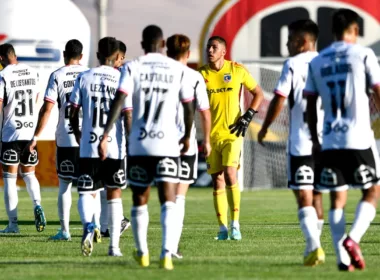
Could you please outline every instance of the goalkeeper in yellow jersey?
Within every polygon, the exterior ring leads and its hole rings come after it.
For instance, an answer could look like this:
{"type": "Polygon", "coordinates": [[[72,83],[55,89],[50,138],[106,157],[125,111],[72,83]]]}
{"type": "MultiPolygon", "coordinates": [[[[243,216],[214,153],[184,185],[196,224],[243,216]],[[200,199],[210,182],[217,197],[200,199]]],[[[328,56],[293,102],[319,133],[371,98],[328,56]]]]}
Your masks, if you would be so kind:
{"type": "Polygon", "coordinates": [[[200,68],[199,71],[205,79],[210,105],[211,119],[211,143],[212,149],[211,153],[207,159],[208,173],[212,176],[214,191],[213,195],[214,199],[214,205],[220,229],[217,238],[219,240],[225,240],[229,239],[227,214],[229,205],[231,216],[231,231],[230,238],[233,240],[241,240],[241,236],[239,220],[240,206],[240,191],[237,180],[237,172],[239,165],[242,143],[247,129],[253,117],[257,112],[259,106],[263,99],[263,94],[261,89],[257,83],[247,70],[241,64],[223,59],[226,53],[226,42],[222,37],[214,36],[208,40],[207,47],[207,51],[208,63],[200,68]],[[243,85],[253,95],[253,99],[248,110],[242,115],[240,108],[240,94],[243,85]]]}

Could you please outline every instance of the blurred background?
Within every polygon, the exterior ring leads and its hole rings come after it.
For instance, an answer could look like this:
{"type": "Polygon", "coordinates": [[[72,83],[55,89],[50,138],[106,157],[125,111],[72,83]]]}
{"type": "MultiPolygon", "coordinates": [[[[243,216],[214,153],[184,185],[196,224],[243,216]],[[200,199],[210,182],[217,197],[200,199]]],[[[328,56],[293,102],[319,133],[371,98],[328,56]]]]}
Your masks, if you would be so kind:
{"type": "MultiPolygon", "coordinates": [[[[287,186],[286,171],[286,140],[288,129],[288,117],[286,107],[272,127],[268,135],[268,143],[265,148],[257,144],[256,136],[266,112],[267,107],[272,97],[272,92],[281,71],[282,64],[288,55],[286,47],[287,35],[287,25],[296,19],[309,18],[317,22],[320,28],[320,37],[318,41],[318,50],[322,49],[333,41],[330,30],[332,13],[339,8],[349,8],[358,12],[361,18],[359,43],[372,48],[380,58],[380,0],[305,1],[267,0],[194,0],[190,1],[168,0],[144,1],[112,0],[1,0],[0,35],[0,43],[8,42],[14,44],[19,60],[37,68],[40,74],[41,96],[39,101],[42,105],[43,95],[50,73],[63,65],[62,51],[66,42],[74,38],[78,39],[84,44],[84,54],[82,65],[97,66],[95,53],[98,39],[105,36],[113,36],[127,44],[127,61],[143,53],[140,46],[142,29],[146,26],[154,23],[162,28],[166,37],[179,32],[191,38],[191,54],[189,66],[195,68],[205,62],[205,46],[208,38],[213,35],[219,35],[226,39],[228,46],[227,58],[243,63],[248,69],[265,91],[265,100],[253,122],[245,139],[240,172],[240,181],[244,189],[267,188],[282,188],[287,186]]],[[[43,136],[44,141],[39,144],[41,154],[37,175],[42,186],[57,186],[55,167],[55,146],[54,137],[57,115],[55,111],[43,136]]],[[[210,186],[210,178],[206,173],[204,159],[200,156],[197,186],[210,186]]],[[[371,117],[377,140],[380,139],[380,124],[378,112],[371,102],[371,117]]],[[[249,102],[250,95],[242,93],[242,111],[249,102]]],[[[201,142],[203,133],[198,133],[201,142]]]]}

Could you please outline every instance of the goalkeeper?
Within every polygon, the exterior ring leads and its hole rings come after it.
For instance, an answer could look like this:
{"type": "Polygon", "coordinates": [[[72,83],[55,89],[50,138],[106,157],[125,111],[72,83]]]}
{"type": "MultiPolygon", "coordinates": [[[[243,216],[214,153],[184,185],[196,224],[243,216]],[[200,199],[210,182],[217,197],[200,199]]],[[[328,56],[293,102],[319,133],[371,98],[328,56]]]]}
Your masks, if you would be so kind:
{"type": "Polygon", "coordinates": [[[241,240],[241,235],[239,222],[240,204],[240,191],[237,180],[237,170],[239,166],[242,142],[250,122],[257,111],[259,106],[263,99],[263,94],[261,89],[247,70],[240,64],[223,59],[226,53],[226,42],[222,37],[214,36],[208,40],[207,49],[208,64],[202,66],[199,70],[205,80],[208,95],[210,103],[211,121],[211,142],[212,150],[210,155],[207,159],[208,172],[212,177],[214,191],[213,195],[216,214],[220,227],[217,240],[226,240],[230,238],[233,240],[241,240]],[[240,105],[240,96],[242,85],[254,96],[249,109],[241,116],[240,105]],[[231,213],[231,233],[229,238],[228,231],[228,221],[227,217],[228,205],[231,213]]]}

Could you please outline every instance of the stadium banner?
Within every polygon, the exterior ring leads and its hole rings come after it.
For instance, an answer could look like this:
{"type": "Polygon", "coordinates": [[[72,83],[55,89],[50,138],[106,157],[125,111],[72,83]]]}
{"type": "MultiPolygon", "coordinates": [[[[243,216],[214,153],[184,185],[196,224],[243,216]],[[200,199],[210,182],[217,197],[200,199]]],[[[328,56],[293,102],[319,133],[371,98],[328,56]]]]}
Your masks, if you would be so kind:
{"type": "MultiPolygon", "coordinates": [[[[298,19],[311,19],[319,25],[320,33],[316,49],[320,50],[328,46],[334,39],[331,33],[331,21],[332,15],[338,8],[348,8],[356,11],[360,17],[360,35],[358,43],[372,48],[380,58],[380,5],[378,0],[305,1],[265,0],[222,0],[214,9],[204,24],[199,43],[200,65],[205,64],[207,57],[206,52],[207,40],[212,36],[217,35],[223,37],[227,43],[227,50],[226,59],[232,60],[243,63],[264,90],[265,100],[250,126],[248,135],[245,139],[244,145],[243,166],[250,166],[244,170],[244,188],[257,188],[286,187],[287,183],[286,170],[286,143],[288,123],[287,108],[284,109],[279,117],[271,127],[265,140],[269,143],[264,148],[257,144],[257,135],[265,116],[270,101],[273,95],[273,90],[281,71],[283,62],[288,55],[286,44],[288,35],[287,25],[298,19]]],[[[371,118],[377,141],[380,147],[380,116],[372,102],[371,107],[371,118]]],[[[246,109],[251,99],[251,95],[245,91],[243,108],[246,109]]]]}

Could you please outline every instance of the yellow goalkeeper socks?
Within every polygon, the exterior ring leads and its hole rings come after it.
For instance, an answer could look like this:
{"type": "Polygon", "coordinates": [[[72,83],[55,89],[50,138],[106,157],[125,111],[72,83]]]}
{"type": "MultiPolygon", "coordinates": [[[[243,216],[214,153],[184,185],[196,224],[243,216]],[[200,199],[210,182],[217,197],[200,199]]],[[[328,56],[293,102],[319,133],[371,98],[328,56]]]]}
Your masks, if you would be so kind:
{"type": "Polygon", "coordinates": [[[234,221],[238,222],[239,221],[240,211],[241,194],[240,189],[238,183],[235,184],[231,186],[226,186],[228,202],[230,208],[231,216],[231,220],[234,221]]]}
{"type": "Polygon", "coordinates": [[[224,190],[217,190],[213,192],[213,194],[214,206],[218,221],[221,231],[224,230],[228,230],[228,226],[227,228],[228,223],[227,218],[228,204],[227,200],[226,191],[224,190]]]}

